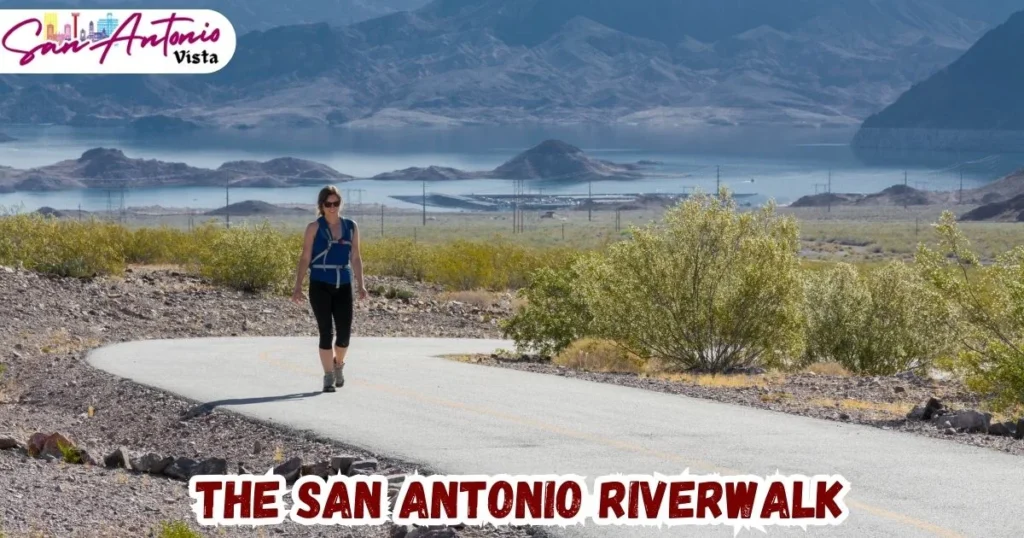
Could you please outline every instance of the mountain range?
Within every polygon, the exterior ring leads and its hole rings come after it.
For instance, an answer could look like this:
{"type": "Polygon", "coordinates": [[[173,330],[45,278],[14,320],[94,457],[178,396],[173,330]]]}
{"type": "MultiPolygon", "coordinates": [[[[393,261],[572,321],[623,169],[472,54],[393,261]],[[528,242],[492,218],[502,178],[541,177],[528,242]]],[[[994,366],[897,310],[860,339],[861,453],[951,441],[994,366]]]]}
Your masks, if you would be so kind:
{"type": "MultiPolygon", "coordinates": [[[[360,4],[358,0],[316,0],[302,6],[259,0],[174,0],[190,7],[240,6],[254,30],[240,36],[234,59],[219,72],[206,76],[0,76],[0,121],[31,124],[124,125],[143,116],[164,115],[168,128],[268,128],[346,125],[350,127],[533,123],[607,123],[652,126],[764,124],[851,126],[894,101],[903,91],[953,62],[988,30],[1003,22],[1024,0],[828,0],[436,0],[423,6],[345,25],[325,7],[319,22],[270,26],[271,21],[313,21],[320,6],[360,4]]],[[[414,8],[416,0],[362,3],[386,10],[414,8]]]]}
{"type": "MultiPolygon", "coordinates": [[[[83,153],[80,157],[26,170],[0,166],[0,192],[64,190],[68,189],[221,186],[274,188],[342,182],[357,179],[321,163],[289,157],[278,158],[263,162],[248,160],[226,162],[216,169],[193,167],[184,163],[127,157],[121,150],[109,148],[94,148],[83,153]]],[[[568,183],[610,179],[632,180],[642,178],[651,165],[646,163],[615,163],[587,156],[580,148],[559,140],[544,141],[519,153],[493,170],[465,171],[444,167],[410,168],[377,175],[368,179],[387,180],[438,181],[483,178],[509,180],[539,179],[568,183]]]]}
{"type": "MultiPolygon", "coordinates": [[[[45,3],[46,9],[211,9],[219,12],[229,19],[237,32],[241,34],[256,30],[262,30],[284,25],[324,22],[334,25],[345,25],[403,10],[415,9],[424,5],[429,0],[303,0],[299,2],[286,2],[279,0],[50,0],[45,3]]],[[[40,9],[39,0],[0,0],[0,9],[40,9]]]]}
{"type": "Polygon", "coordinates": [[[1011,16],[1005,23],[990,31],[963,55],[946,68],[912,87],[889,106],[867,118],[854,139],[854,144],[860,148],[952,149],[991,151],[1019,151],[1024,141],[1024,65],[1018,56],[1024,49],[1024,10],[1011,16]]]}

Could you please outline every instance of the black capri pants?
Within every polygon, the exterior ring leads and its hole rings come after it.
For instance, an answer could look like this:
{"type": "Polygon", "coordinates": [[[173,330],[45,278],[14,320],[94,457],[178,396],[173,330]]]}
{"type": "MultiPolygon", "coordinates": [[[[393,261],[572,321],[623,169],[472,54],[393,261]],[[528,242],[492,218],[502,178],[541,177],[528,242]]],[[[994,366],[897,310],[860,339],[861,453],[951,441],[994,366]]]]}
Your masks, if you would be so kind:
{"type": "Polygon", "coordinates": [[[319,348],[326,350],[332,349],[333,327],[337,327],[337,335],[335,341],[337,347],[345,348],[349,347],[353,315],[354,297],[351,283],[346,283],[338,287],[321,281],[311,280],[309,287],[309,300],[317,322],[319,334],[319,348]]]}

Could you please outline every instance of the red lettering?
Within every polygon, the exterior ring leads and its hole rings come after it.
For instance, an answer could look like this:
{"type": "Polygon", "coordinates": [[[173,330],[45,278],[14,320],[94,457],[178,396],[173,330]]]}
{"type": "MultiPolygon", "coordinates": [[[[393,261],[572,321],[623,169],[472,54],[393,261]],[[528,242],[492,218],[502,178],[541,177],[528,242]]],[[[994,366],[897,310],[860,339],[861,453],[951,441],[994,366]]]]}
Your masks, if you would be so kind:
{"type": "Polygon", "coordinates": [[[789,509],[786,496],[785,485],[780,482],[771,482],[766,500],[761,512],[761,519],[767,519],[774,513],[778,513],[782,519],[789,519],[789,509]]]}
{"type": "Polygon", "coordinates": [[[417,481],[412,481],[409,486],[400,511],[400,518],[409,518],[411,513],[415,511],[420,519],[429,519],[428,507],[425,498],[425,492],[422,483],[417,481]]]}
{"type": "Polygon", "coordinates": [[[332,484],[322,516],[326,519],[332,518],[335,513],[340,513],[342,519],[348,519],[352,518],[351,507],[349,503],[347,487],[344,482],[337,481],[332,484]]]}
{"type": "Polygon", "coordinates": [[[645,512],[647,519],[656,519],[660,510],[662,502],[665,492],[666,484],[659,481],[653,496],[651,495],[650,484],[645,482],[641,484],[641,491],[643,495],[644,504],[645,508],[645,512]]]}
{"type": "Polygon", "coordinates": [[[838,517],[843,512],[835,501],[835,497],[842,491],[843,487],[842,482],[837,482],[831,487],[827,488],[824,482],[817,483],[816,510],[816,517],[823,520],[826,516],[825,511],[827,508],[833,517],[838,517]]]}
{"type": "Polygon", "coordinates": [[[272,518],[278,517],[278,511],[276,507],[268,507],[267,505],[273,503],[275,497],[270,493],[277,492],[279,484],[275,481],[271,482],[268,481],[264,482],[257,482],[255,485],[255,505],[253,513],[253,517],[257,519],[272,518]]]}
{"type": "Polygon", "coordinates": [[[681,505],[690,503],[691,496],[682,492],[689,491],[694,489],[695,483],[691,481],[686,482],[675,482],[670,485],[670,494],[672,498],[672,503],[669,508],[669,518],[675,519],[678,518],[693,518],[693,508],[681,508],[681,505]]]}
{"type": "Polygon", "coordinates": [[[443,502],[445,513],[449,519],[457,516],[457,507],[458,483],[454,482],[447,485],[447,489],[445,488],[446,484],[436,481],[433,485],[430,514],[432,518],[441,518],[440,511],[443,502]]]}
{"type": "Polygon", "coordinates": [[[555,501],[555,482],[547,482],[545,489],[544,519],[554,519],[555,501]]]}
{"type": "Polygon", "coordinates": [[[194,486],[197,493],[201,493],[203,496],[203,519],[213,519],[214,493],[223,488],[223,482],[204,482],[196,481],[194,486]]]}
{"type": "Polygon", "coordinates": [[[631,519],[636,519],[639,515],[639,483],[635,481],[631,481],[629,485],[629,494],[628,517],[631,519]]]}
{"type": "Polygon", "coordinates": [[[225,518],[229,520],[235,518],[235,507],[241,505],[241,517],[246,519],[251,518],[251,513],[252,483],[246,479],[241,485],[241,493],[235,493],[234,488],[238,483],[227,482],[225,486],[224,502],[225,518]]]}
{"type": "Polygon", "coordinates": [[[303,519],[311,519],[317,516],[320,511],[320,502],[314,497],[320,493],[320,485],[314,481],[310,481],[301,484],[296,495],[297,498],[305,507],[296,511],[296,516],[303,519]]]}
{"type": "Polygon", "coordinates": [[[355,495],[357,504],[356,509],[356,519],[364,519],[366,512],[369,512],[369,518],[378,519],[381,517],[382,484],[379,482],[366,483],[368,482],[357,482],[355,495]]]}
{"type": "Polygon", "coordinates": [[[465,482],[460,485],[460,492],[469,492],[468,501],[468,519],[476,519],[478,511],[478,496],[481,491],[486,488],[486,483],[481,481],[475,481],[473,482],[465,482]]]}
{"type": "Polygon", "coordinates": [[[803,482],[798,481],[794,483],[792,500],[793,514],[793,518],[813,518],[815,514],[815,510],[814,507],[805,507],[802,505],[803,497],[803,482]]]}
{"type": "Polygon", "coordinates": [[[539,482],[535,482],[532,486],[526,483],[521,483],[517,484],[516,507],[516,518],[524,519],[526,509],[528,506],[532,518],[539,518],[541,515],[541,504],[543,483],[539,482]]]}
{"type": "Polygon", "coordinates": [[[751,516],[758,485],[756,482],[740,482],[726,484],[726,503],[728,519],[736,519],[741,513],[743,518],[750,518],[751,516]]]}
{"type": "Polygon", "coordinates": [[[559,517],[567,519],[575,517],[579,512],[582,502],[582,491],[580,485],[575,482],[570,481],[562,484],[558,490],[558,499],[557,510],[559,517]],[[566,506],[566,502],[567,498],[571,499],[570,505],[566,506]]]}
{"type": "Polygon", "coordinates": [[[697,508],[696,514],[697,518],[704,518],[705,511],[711,510],[713,514],[712,519],[720,518],[722,512],[719,505],[723,492],[721,484],[714,482],[702,482],[698,485],[697,508]],[[712,493],[709,499],[708,492],[712,493]]]}
{"type": "Polygon", "coordinates": [[[602,484],[601,489],[601,495],[599,503],[599,518],[607,518],[609,510],[614,510],[617,518],[621,518],[625,512],[621,505],[626,494],[626,487],[620,482],[607,482],[602,484]]]}
{"type": "Polygon", "coordinates": [[[491,489],[488,496],[488,509],[493,518],[501,519],[506,517],[510,514],[513,507],[513,490],[511,484],[506,481],[498,481],[491,489]],[[499,493],[503,494],[504,503],[499,507],[497,499],[499,493]]]}

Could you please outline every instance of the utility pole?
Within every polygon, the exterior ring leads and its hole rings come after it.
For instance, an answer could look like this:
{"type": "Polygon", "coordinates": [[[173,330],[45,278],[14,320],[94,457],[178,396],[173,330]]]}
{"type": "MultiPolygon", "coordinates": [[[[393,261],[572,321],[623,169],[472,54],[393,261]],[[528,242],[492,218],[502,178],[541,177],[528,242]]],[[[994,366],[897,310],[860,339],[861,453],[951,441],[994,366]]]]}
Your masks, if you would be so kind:
{"type": "Polygon", "coordinates": [[[828,178],[828,195],[827,193],[828,207],[827,212],[831,212],[831,199],[832,201],[831,195],[832,191],[831,190],[831,186],[832,178],[831,169],[829,169],[828,178]]]}
{"type": "Polygon", "coordinates": [[[230,212],[229,189],[229,179],[226,179],[225,184],[225,189],[226,203],[225,210],[226,222],[226,226],[229,230],[230,226],[230,212]]]}
{"type": "Polygon", "coordinates": [[[960,178],[959,191],[958,204],[962,204],[963,188],[963,171],[961,167],[960,172],[960,178]]]}
{"type": "Polygon", "coordinates": [[[424,179],[423,184],[422,206],[423,216],[422,214],[423,222],[423,226],[427,225],[426,224],[426,198],[425,183],[424,179]]]}
{"type": "MultiPolygon", "coordinates": [[[[906,187],[908,183],[907,178],[907,171],[905,170],[904,186],[906,187]]],[[[904,209],[908,208],[907,207],[906,194],[904,194],[904,209]]]]}
{"type": "Polygon", "coordinates": [[[716,166],[716,196],[719,196],[720,192],[720,166],[716,166]]]}
{"type": "Polygon", "coordinates": [[[592,180],[588,182],[588,221],[592,221],[592,210],[593,206],[592,195],[592,180]]]}

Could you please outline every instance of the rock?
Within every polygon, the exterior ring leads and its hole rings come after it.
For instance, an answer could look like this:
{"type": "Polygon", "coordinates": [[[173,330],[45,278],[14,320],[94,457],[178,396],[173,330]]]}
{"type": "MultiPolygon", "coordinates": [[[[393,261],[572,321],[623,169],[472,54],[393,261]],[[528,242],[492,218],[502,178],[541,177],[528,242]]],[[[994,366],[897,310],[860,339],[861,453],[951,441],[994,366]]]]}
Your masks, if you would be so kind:
{"type": "Polygon", "coordinates": [[[323,461],[312,465],[304,465],[301,470],[301,476],[314,475],[326,479],[331,472],[331,466],[329,461],[323,461]]]}
{"type": "Polygon", "coordinates": [[[941,417],[939,421],[940,427],[950,427],[958,431],[969,433],[987,433],[990,425],[991,414],[983,413],[973,410],[966,410],[950,415],[941,417]]]}
{"type": "Polygon", "coordinates": [[[205,475],[223,475],[227,474],[228,465],[225,459],[219,458],[208,458],[195,466],[192,471],[192,476],[205,475]]]}
{"type": "Polygon", "coordinates": [[[1014,439],[1019,440],[1024,439],[1024,416],[1018,420],[1014,437],[1014,439]]]}
{"type": "Polygon", "coordinates": [[[927,421],[932,419],[935,414],[939,411],[943,409],[943,405],[938,400],[934,398],[930,398],[926,404],[923,414],[921,419],[927,421]]]}
{"type": "Polygon", "coordinates": [[[377,460],[373,458],[367,458],[353,461],[348,470],[348,476],[353,476],[356,474],[371,474],[377,470],[378,466],[377,460]]]}
{"type": "Polygon", "coordinates": [[[1015,425],[1011,422],[1007,422],[1003,423],[995,423],[990,426],[988,430],[988,435],[1009,437],[1014,435],[1015,425]]]}
{"type": "Polygon", "coordinates": [[[262,450],[262,446],[261,441],[257,440],[254,443],[253,450],[253,454],[259,454],[262,450]]]}
{"type": "Polygon", "coordinates": [[[948,427],[943,430],[944,435],[954,435],[956,434],[956,430],[951,427],[948,427]]]}
{"type": "Polygon", "coordinates": [[[899,386],[895,386],[894,388],[894,392],[898,394],[901,393],[905,393],[906,391],[907,390],[903,387],[899,386]]]}
{"type": "Polygon", "coordinates": [[[179,480],[189,480],[194,473],[193,471],[197,465],[196,461],[192,459],[183,457],[179,457],[172,463],[163,470],[162,474],[179,480]]]}
{"type": "Polygon", "coordinates": [[[845,421],[850,419],[850,415],[849,415],[846,413],[840,413],[839,417],[840,419],[845,421]]]}
{"type": "Polygon", "coordinates": [[[170,465],[174,462],[174,458],[169,456],[162,457],[154,453],[149,453],[139,458],[134,458],[130,460],[131,468],[140,472],[155,474],[161,474],[170,465]]]}
{"type": "Polygon", "coordinates": [[[331,466],[332,472],[348,475],[349,467],[360,458],[359,457],[343,455],[339,455],[337,456],[333,456],[331,460],[331,466]]]}
{"type": "Polygon", "coordinates": [[[402,525],[391,525],[390,532],[389,531],[390,538],[406,538],[409,532],[409,527],[402,525]]]}
{"type": "MultiPolygon", "coordinates": [[[[42,455],[49,455],[61,460],[65,459],[65,450],[73,451],[77,450],[73,443],[65,437],[58,433],[54,433],[47,438],[41,452],[42,455]]],[[[68,457],[75,457],[72,452],[68,457]]]]}
{"type": "Polygon", "coordinates": [[[298,477],[302,467],[302,460],[298,457],[294,457],[277,466],[273,470],[273,474],[284,476],[286,483],[294,482],[298,477]]]}
{"type": "Polygon", "coordinates": [[[8,436],[2,436],[0,439],[0,450],[6,450],[10,449],[19,448],[22,444],[12,437],[8,436]]]}
{"type": "Polygon", "coordinates": [[[38,457],[42,452],[46,442],[49,438],[49,434],[39,433],[35,433],[29,439],[27,448],[29,456],[34,457],[38,457]]]}
{"type": "Polygon", "coordinates": [[[104,458],[104,465],[109,468],[124,467],[129,470],[132,469],[128,452],[124,447],[120,447],[104,458]]]}

